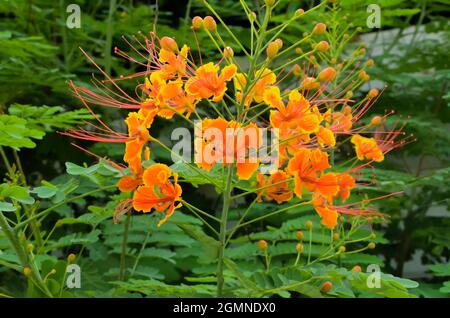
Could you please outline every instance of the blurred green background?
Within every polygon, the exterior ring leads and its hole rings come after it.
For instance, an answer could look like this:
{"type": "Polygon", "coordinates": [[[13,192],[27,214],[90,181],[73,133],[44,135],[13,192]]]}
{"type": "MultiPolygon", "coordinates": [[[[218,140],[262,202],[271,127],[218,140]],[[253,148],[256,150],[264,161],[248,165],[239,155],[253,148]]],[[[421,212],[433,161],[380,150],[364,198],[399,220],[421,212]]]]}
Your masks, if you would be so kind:
{"type": "MultiPolygon", "coordinates": [[[[449,59],[450,45],[449,18],[450,0],[382,1],[341,0],[341,19],[350,25],[350,30],[361,26],[361,33],[353,39],[353,44],[366,43],[367,55],[375,60],[375,66],[368,71],[372,79],[357,96],[361,96],[371,88],[387,87],[371,112],[381,114],[387,109],[395,109],[397,121],[408,124],[404,130],[416,136],[417,141],[392,153],[377,173],[380,192],[390,192],[405,188],[405,195],[385,202],[381,209],[388,217],[387,222],[376,226],[390,242],[377,248],[376,253],[384,262],[386,271],[403,277],[412,278],[421,282],[418,293],[423,296],[442,296],[450,293],[450,283],[443,284],[450,278],[450,173],[449,162],[450,78],[449,59]],[[366,26],[367,6],[374,3],[381,7],[381,29],[371,29],[366,26]]],[[[156,30],[159,36],[170,35],[192,47],[196,46],[190,27],[191,17],[209,14],[199,1],[170,0],[148,1],[126,0],[97,1],[0,0],[0,112],[30,119],[37,112],[49,111],[47,117],[59,116],[58,120],[63,121],[65,112],[81,109],[80,103],[70,95],[67,81],[72,80],[78,83],[89,83],[92,73],[98,72],[80,51],[80,46],[113,76],[133,73],[136,67],[113,55],[114,46],[127,48],[121,37],[156,30]],[[70,14],[66,10],[70,3],[79,5],[81,12],[81,27],[70,29],[65,24],[70,14]],[[44,108],[49,106],[61,108],[44,108]]],[[[95,160],[69,144],[68,139],[54,132],[63,128],[55,124],[46,127],[43,139],[30,136],[36,144],[20,149],[20,155],[29,185],[39,185],[42,180],[51,180],[65,173],[65,161],[90,163],[95,160]]],[[[237,0],[209,0],[243,42],[248,36],[248,23],[237,0]]],[[[291,44],[320,20],[320,11],[285,31],[282,39],[291,44]]],[[[274,21],[281,21],[299,8],[310,8],[320,2],[288,0],[277,6],[274,21]]],[[[80,143],[97,154],[120,160],[121,148],[80,143]]],[[[116,111],[99,109],[109,120],[119,125],[123,114],[116,111]]],[[[174,121],[170,125],[156,122],[154,130],[164,137],[172,127],[181,124],[174,121]]],[[[211,205],[218,198],[193,196],[190,202],[203,206],[211,205]]],[[[199,36],[204,56],[217,54],[209,41],[203,41],[199,36]]],[[[87,114],[80,111],[66,120],[68,125],[80,120],[87,114]]],[[[249,4],[257,13],[260,9],[262,1],[248,0],[249,4]]],[[[168,157],[156,149],[153,154],[163,161],[168,157]]],[[[6,155],[12,158],[16,153],[7,148],[6,155]]],[[[237,56],[240,48],[234,47],[237,56]]],[[[8,144],[0,138],[3,145],[8,144]]]]}

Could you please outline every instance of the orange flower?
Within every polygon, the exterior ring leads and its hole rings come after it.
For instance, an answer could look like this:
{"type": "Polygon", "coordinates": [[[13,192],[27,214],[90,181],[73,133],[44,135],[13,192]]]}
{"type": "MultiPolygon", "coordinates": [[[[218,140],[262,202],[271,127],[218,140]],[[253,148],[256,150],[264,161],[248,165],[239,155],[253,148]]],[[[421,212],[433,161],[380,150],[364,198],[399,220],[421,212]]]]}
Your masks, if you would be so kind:
{"type": "Polygon", "coordinates": [[[344,202],[349,198],[350,194],[350,190],[354,188],[356,185],[355,179],[350,175],[346,173],[340,173],[338,177],[338,182],[340,190],[339,193],[341,197],[342,202],[344,202]]]}
{"type": "Polygon", "coordinates": [[[331,206],[327,204],[327,200],[324,199],[320,194],[316,193],[315,193],[311,201],[316,211],[319,215],[322,218],[321,223],[330,229],[332,229],[336,227],[337,223],[338,213],[336,209],[335,209],[331,206]]]}
{"type": "Polygon", "coordinates": [[[134,112],[130,112],[126,120],[125,121],[128,127],[128,131],[129,139],[125,144],[126,144],[125,148],[124,161],[129,164],[130,168],[134,174],[138,174],[141,167],[141,160],[142,150],[144,146],[148,141],[150,137],[149,132],[145,124],[145,119],[141,117],[138,113],[134,112]]]}
{"type": "Polygon", "coordinates": [[[323,116],[327,124],[328,127],[334,131],[338,131],[347,132],[351,130],[353,123],[352,119],[353,119],[351,112],[351,108],[347,108],[343,110],[345,111],[344,112],[340,112],[336,111],[331,113],[331,109],[327,110],[323,116]]]}
{"type": "MultiPolygon", "coordinates": [[[[244,106],[248,107],[254,101],[257,103],[261,103],[263,100],[263,95],[266,90],[272,85],[276,82],[276,76],[271,70],[267,68],[263,68],[255,72],[255,83],[249,88],[245,98],[244,106]]],[[[236,94],[236,98],[238,102],[242,102],[243,95],[243,91],[247,84],[247,79],[244,73],[238,73],[234,79],[237,92],[236,94]]]]}
{"type": "MultiPolygon", "coordinates": [[[[291,200],[293,195],[293,191],[289,187],[289,181],[288,183],[289,176],[286,172],[282,170],[278,170],[267,178],[264,174],[257,174],[257,188],[261,188],[263,187],[265,188],[257,192],[258,196],[261,192],[261,196],[265,196],[269,201],[274,200],[279,204],[287,201],[291,200]]],[[[261,202],[261,199],[257,200],[261,202]]]]}
{"type": "Polygon", "coordinates": [[[322,126],[320,126],[318,131],[316,132],[317,140],[320,146],[323,147],[326,145],[332,147],[334,147],[336,143],[335,137],[333,131],[329,129],[322,126]]]}
{"type": "Polygon", "coordinates": [[[338,175],[335,173],[325,173],[320,176],[315,182],[315,187],[314,192],[318,192],[318,193],[322,194],[323,197],[329,199],[327,200],[332,201],[332,198],[338,194],[340,189],[339,187],[338,180],[338,175]]]}
{"type": "MultiPolygon", "coordinates": [[[[305,148],[300,148],[297,152],[289,161],[287,169],[288,173],[294,176],[294,180],[295,184],[294,191],[297,196],[301,198],[303,194],[303,184],[310,192],[315,190],[317,186],[316,184],[317,180],[317,174],[325,169],[330,167],[328,163],[328,155],[318,149],[312,151],[305,148]]],[[[331,192],[333,193],[334,189],[328,189],[329,176],[319,182],[319,185],[321,190],[327,193],[331,192]]]]}
{"type": "Polygon", "coordinates": [[[157,114],[162,117],[168,119],[172,118],[175,113],[182,114],[187,111],[187,117],[193,112],[198,101],[198,99],[192,96],[187,95],[183,87],[183,82],[181,79],[171,80],[166,80],[166,75],[163,70],[152,72],[150,78],[146,78],[145,83],[145,87],[148,97],[143,106],[141,109],[157,109],[157,114]]]}
{"type": "Polygon", "coordinates": [[[257,157],[257,150],[262,144],[262,131],[253,123],[243,127],[239,127],[239,123],[235,121],[227,121],[223,118],[211,119],[207,118],[202,121],[202,138],[196,138],[194,142],[196,151],[196,164],[200,167],[208,171],[219,161],[227,165],[235,162],[237,167],[237,176],[241,179],[248,180],[257,169],[259,165],[259,161],[257,157]]]}
{"type": "Polygon", "coordinates": [[[145,170],[143,176],[143,185],[138,187],[133,198],[133,207],[136,211],[149,212],[153,209],[159,213],[166,211],[165,217],[158,223],[158,227],[168,220],[177,208],[181,207],[181,203],[175,204],[181,200],[182,188],[177,184],[178,177],[177,173],[173,173],[173,183],[169,179],[172,174],[169,167],[163,164],[154,164],[145,170]]]}
{"type": "Polygon", "coordinates": [[[264,102],[278,110],[270,110],[270,122],[272,127],[280,129],[280,133],[281,141],[288,140],[287,147],[294,147],[302,141],[308,141],[310,138],[310,133],[316,132],[318,130],[321,119],[319,115],[312,109],[308,101],[296,90],[290,92],[287,106],[284,105],[278,87],[274,86],[267,89],[264,93],[264,102]]]}
{"type": "Polygon", "coordinates": [[[351,141],[355,146],[356,153],[359,160],[370,159],[375,161],[380,162],[384,160],[384,155],[382,151],[378,146],[377,141],[373,138],[367,138],[357,134],[351,137],[351,141]]]}
{"type": "Polygon", "coordinates": [[[185,85],[186,92],[193,97],[200,99],[212,99],[212,101],[217,102],[221,101],[225,92],[227,89],[226,82],[231,80],[235,76],[237,69],[236,65],[232,64],[224,67],[218,76],[219,69],[219,65],[210,62],[197,68],[194,77],[189,78],[185,85]]]}
{"type": "Polygon", "coordinates": [[[181,77],[186,75],[187,55],[189,51],[189,47],[184,45],[178,55],[172,50],[167,50],[169,49],[162,48],[159,53],[159,61],[166,64],[163,65],[161,69],[165,75],[169,78],[177,76],[181,77]]]}
{"type": "Polygon", "coordinates": [[[262,131],[254,123],[250,123],[250,124],[241,129],[237,129],[235,139],[235,154],[237,170],[237,175],[240,179],[244,180],[248,180],[259,167],[259,162],[257,150],[261,147],[262,143],[262,131]]]}

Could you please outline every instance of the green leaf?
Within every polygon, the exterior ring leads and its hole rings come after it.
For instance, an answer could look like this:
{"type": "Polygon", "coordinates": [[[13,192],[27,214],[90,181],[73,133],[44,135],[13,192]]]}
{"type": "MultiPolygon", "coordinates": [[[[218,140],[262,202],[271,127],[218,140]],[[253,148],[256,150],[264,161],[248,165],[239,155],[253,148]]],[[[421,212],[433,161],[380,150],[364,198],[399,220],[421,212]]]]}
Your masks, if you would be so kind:
{"type": "Polygon", "coordinates": [[[16,210],[16,209],[13,204],[6,202],[0,201],[0,211],[5,212],[11,212],[16,210]]]}
{"type": "Polygon", "coordinates": [[[23,147],[28,148],[33,148],[37,145],[30,139],[41,139],[45,134],[45,132],[28,127],[27,124],[28,124],[26,120],[18,117],[10,115],[2,114],[0,117],[0,146],[6,146],[11,147],[15,149],[18,149],[23,147]]]}

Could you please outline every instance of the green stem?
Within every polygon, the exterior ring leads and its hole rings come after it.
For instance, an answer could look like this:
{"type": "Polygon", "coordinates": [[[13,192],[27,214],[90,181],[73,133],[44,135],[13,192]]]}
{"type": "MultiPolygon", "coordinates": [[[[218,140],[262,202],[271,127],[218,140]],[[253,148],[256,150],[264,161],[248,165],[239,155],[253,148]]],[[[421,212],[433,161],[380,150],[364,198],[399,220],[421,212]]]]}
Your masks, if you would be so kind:
{"type": "Polygon", "coordinates": [[[116,9],[116,0],[110,0],[108,16],[107,23],[106,36],[105,55],[105,70],[106,74],[110,75],[111,73],[111,54],[112,46],[113,24],[113,16],[116,9]]]}
{"type": "Polygon", "coordinates": [[[131,218],[131,214],[130,211],[127,215],[124,225],[124,233],[122,243],[122,248],[120,260],[120,265],[119,280],[124,280],[125,278],[125,269],[126,263],[127,247],[128,239],[129,227],[131,218]]]}
{"type": "MultiPolygon", "coordinates": [[[[14,250],[21,264],[24,268],[29,266],[29,261],[26,253],[23,247],[20,243],[19,239],[14,231],[10,226],[7,220],[0,210],[0,227],[5,234],[10,243],[14,250]]],[[[36,266],[32,266],[34,270],[32,270],[32,275],[33,279],[32,280],[36,286],[44,292],[47,296],[51,298],[53,297],[36,269],[36,266]]]]}
{"type": "Polygon", "coordinates": [[[227,169],[227,177],[226,186],[223,193],[223,205],[221,219],[219,238],[220,242],[217,270],[217,296],[220,297],[222,296],[224,283],[223,271],[224,265],[224,255],[226,244],[227,221],[229,208],[231,199],[232,186],[233,166],[230,165],[227,169]]]}

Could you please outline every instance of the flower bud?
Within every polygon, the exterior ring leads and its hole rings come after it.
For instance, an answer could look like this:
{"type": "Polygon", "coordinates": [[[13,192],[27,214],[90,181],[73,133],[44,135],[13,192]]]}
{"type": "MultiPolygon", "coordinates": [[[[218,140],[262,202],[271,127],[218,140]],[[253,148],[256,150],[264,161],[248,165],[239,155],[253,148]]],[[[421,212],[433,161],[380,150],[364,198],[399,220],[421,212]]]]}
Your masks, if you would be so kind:
{"type": "Polygon", "coordinates": [[[203,22],[204,22],[202,18],[198,16],[195,16],[192,20],[192,27],[194,30],[198,30],[203,28],[203,22]]]}
{"type": "Polygon", "coordinates": [[[303,50],[299,47],[295,49],[295,53],[299,55],[301,55],[303,52],[303,50]]]}
{"type": "Polygon", "coordinates": [[[166,37],[161,38],[160,40],[160,44],[161,48],[170,51],[177,52],[178,50],[178,46],[176,42],[173,38],[165,36],[166,37]]]}
{"type": "Polygon", "coordinates": [[[320,82],[328,82],[334,80],[336,76],[336,70],[332,67],[327,67],[320,72],[317,78],[320,82]]]}
{"type": "Polygon", "coordinates": [[[76,255],[72,253],[68,255],[67,259],[69,263],[73,263],[75,261],[76,257],[76,255]]]}
{"type": "Polygon", "coordinates": [[[206,16],[203,20],[203,24],[206,29],[211,32],[212,32],[216,31],[217,27],[217,25],[213,17],[211,16],[206,16]]]}
{"type": "Polygon", "coordinates": [[[223,52],[224,59],[225,57],[226,59],[234,56],[234,52],[232,48],[230,47],[226,47],[223,52]]]}
{"type": "Polygon", "coordinates": [[[335,65],[337,63],[337,59],[336,58],[332,58],[330,61],[330,64],[335,65]]]}
{"type": "Polygon", "coordinates": [[[34,247],[33,244],[29,243],[28,245],[27,243],[27,250],[29,253],[33,252],[34,247]]]}
{"type": "Polygon", "coordinates": [[[296,232],[296,235],[297,239],[301,241],[303,239],[304,235],[302,231],[300,230],[296,232]]]}
{"type": "Polygon", "coordinates": [[[352,272],[361,272],[362,270],[360,266],[359,265],[355,265],[352,269],[352,272]]]}
{"type": "Polygon", "coordinates": [[[311,77],[307,77],[302,81],[301,86],[301,88],[307,90],[317,89],[320,85],[320,83],[315,80],[315,79],[311,77]]]}
{"type": "Polygon", "coordinates": [[[346,247],[345,246],[341,246],[338,248],[338,252],[340,253],[344,253],[346,251],[346,247]]]}
{"type": "Polygon", "coordinates": [[[329,281],[324,282],[321,286],[320,289],[320,291],[323,293],[327,293],[331,291],[333,284],[329,281]]]}
{"type": "Polygon", "coordinates": [[[300,16],[305,12],[304,9],[298,9],[295,11],[295,15],[296,17],[300,16]]]}
{"type": "Polygon", "coordinates": [[[352,107],[347,105],[347,106],[344,107],[343,111],[344,115],[350,115],[352,112],[352,107]]]}
{"type": "Polygon", "coordinates": [[[273,41],[269,43],[267,48],[266,51],[267,56],[270,60],[274,58],[278,54],[279,48],[279,43],[275,41],[273,41]]]}
{"type": "Polygon", "coordinates": [[[351,99],[353,96],[353,92],[351,91],[347,91],[345,95],[346,100],[347,99],[351,99]]]}
{"type": "Polygon", "coordinates": [[[272,7],[274,5],[275,1],[276,0],[265,0],[265,3],[268,7],[272,7]]]}
{"type": "Polygon", "coordinates": [[[366,66],[368,67],[372,67],[374,64],[374,60],[373,59],[369,59],[368,61],[367,59],[366,66]]]}
{"type": "Polygon", "coordinates": [[[315,35],[321,35],[325,33],[326,31],[326,24],[322,23],[317,23],[313,29],[312,34],[315,35]]]}
{"type": "Polygon", "coordinates": [[[278,46],[279,50],[283,47],[283,43],[282,39],[278,38],[275,40],[273,41],[276,42],[278,46]]]}
{"type": "Polygon", "coordinates": [[[307,230],[312,230],[313,225],[312,221],[307,221],[305,225],[305,226],[307,230]]]}
{"type": "Polygon", "coordinates": [[[339,233],[335,232],[337,233],[333,233],[333,239],[334,241],[338,241],[340,237],[339,233]]]}
{"type": "Polygon", "coordinates": [[[302,74],[302,71],[299,65],[297,64],[295,64],[292,69],[293,74],[298,77],[299,76],[302,74]]]}
{"type": "Polygon", "coordinates": [[[370,98],[375,98],[379,93],[380,92],[376,89],[371,89],[368,93],[367,97],[368,96],[370,98]]]}
{"type": "Polygon", "coordinates": [[[328,42],[326,41],[320,41],[317,45],[316,43],[315,49],[320,52],[326,52],[329,48],[330,47],[328,42]]]}
{"type": "Polygon", "coordinates": [[[362,81],[366,82],[370,80],[370,76],[363,70],[359,72],[358,76],[362,81]]]}
{"type": "Polygon", "coordinates": [[[31,268],[27,266],[28,267],[24,267],[23,272],[23,274],[27,277],[31,276],[32,272],[31,268]]]}
{"type": "Polygon", "coordinates": [[[298,243],[297,245],[296,243],[296,249],[297,253],[302,253],[304,249],[304,245],[302,243],[298,243]]]}
{"type": "Polygon", "coordinates": [[[258,243],[258,248],[263,251],[266,251],[268,247],[268,245],[266,241],[264,240],[259,240],[258,243]]]}
{"type": "Polygon", "coordinates": [[[361,48],[359,51],[359,55],[365,55],[366,53],[366,49],[365,48],[361,48]]]}
{"type": "Polygon", "coordinates": [[[376,244],[372,242],[371,242],[366,246],[370,249],[374,249],[376,246],[376,244]]]}

